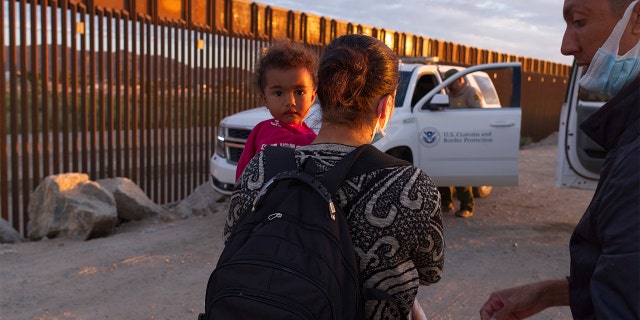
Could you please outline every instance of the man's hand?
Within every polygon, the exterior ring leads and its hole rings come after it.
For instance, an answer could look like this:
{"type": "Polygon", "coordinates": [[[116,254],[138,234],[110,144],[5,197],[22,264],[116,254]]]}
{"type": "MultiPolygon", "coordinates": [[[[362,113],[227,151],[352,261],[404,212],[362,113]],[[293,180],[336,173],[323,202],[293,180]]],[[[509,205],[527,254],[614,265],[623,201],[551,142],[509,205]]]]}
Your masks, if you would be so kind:
{"type": "Polygon", "coordinates": [[[567,280],[554,280],[529,284],[521,286],[493,292],[479,311],[482,320],[517,320],[524,319],[538,313],[547,308],[553,306],[568,305],[569,300],[568,285],[567,280]]]}

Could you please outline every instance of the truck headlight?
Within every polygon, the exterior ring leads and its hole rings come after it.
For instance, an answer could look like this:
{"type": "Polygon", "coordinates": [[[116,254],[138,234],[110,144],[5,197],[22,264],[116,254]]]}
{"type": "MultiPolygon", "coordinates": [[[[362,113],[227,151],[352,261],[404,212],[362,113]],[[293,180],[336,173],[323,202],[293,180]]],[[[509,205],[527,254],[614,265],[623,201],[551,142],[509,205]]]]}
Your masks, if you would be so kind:
{"type": "Polygon", "coordinates": [[[226,131],[224,127],[220,126],[217,131],[215,147],[215,153],[221,157],[226,159],[225,140],[225,131],[226,131]]]}

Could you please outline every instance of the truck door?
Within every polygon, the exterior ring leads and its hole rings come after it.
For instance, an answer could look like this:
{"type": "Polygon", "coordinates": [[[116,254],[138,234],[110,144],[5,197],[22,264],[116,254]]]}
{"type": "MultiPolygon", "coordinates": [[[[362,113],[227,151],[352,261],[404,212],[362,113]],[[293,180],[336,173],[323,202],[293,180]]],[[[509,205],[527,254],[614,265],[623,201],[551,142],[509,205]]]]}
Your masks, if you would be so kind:
{"type": "Polygon", "coordinates": [[[416,138],[420,141],[419,147],[420,153],[418,166],[424,170],[433,178],[437,185],[468,186],[490,185],[495,186],[518,185],[518,162],[521,120],[520,98],[521,82],[520,63],[498,63],[494,64],[480,65],[462,70],[441,83],[416,103],[414,114],[416,118],[418,130],[416,138]],[[511,96],[501,98],[503,105],[498,108],[448,108],[448,97],[440,92],[456,79],[478,71],[490,73],[492,69],[509,70],[498,74],[511,76],[511,96]]]}
{"type": "Polygon", "coordinates": [[[556,186],[586,189],[595,189],[606,154],[605,150],[596,143],[579,129],[579,125],[606,102],[606,97],[583,89],[578,85],[578,81],[583,72],[582,67],[578,67],[574,62],[564,103],[561,110],[558,135],[558,152],[556,174],[556,186]]]}

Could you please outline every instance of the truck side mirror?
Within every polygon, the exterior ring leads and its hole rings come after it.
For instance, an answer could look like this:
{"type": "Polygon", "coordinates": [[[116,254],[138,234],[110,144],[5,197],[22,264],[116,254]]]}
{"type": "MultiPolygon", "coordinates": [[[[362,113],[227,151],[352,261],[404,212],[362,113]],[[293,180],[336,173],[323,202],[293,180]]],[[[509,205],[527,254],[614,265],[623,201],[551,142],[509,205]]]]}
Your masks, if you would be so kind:
{"type": "Polygon", "coordinates": [[[449,106],[449,99],[448,95],[444,94],[435,94],[423,107],[423,109],[427,109],[433,111],[439,111],[449,106]]]}

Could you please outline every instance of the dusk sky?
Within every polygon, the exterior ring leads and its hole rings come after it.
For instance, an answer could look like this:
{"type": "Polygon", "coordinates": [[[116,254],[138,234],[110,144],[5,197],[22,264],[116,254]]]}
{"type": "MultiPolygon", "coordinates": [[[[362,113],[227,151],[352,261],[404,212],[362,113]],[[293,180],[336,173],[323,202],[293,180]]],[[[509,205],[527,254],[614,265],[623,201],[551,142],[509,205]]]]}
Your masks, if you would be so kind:
{"type": "Polygon", "coordinates": [[[565,26],[562,16],[563,0],[393,0],[261,0],[256,2],[277,7],[294,10],[365,25],[398,31],[504,53],[568,64],[572,63],[572,57],[563,56],[559,51],[565,26]]]}

